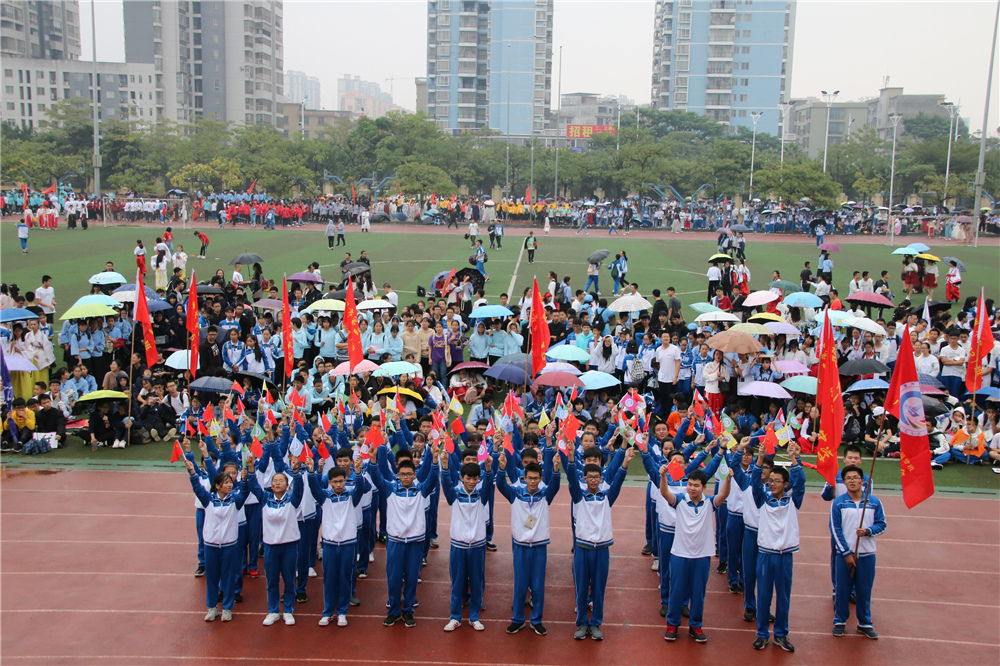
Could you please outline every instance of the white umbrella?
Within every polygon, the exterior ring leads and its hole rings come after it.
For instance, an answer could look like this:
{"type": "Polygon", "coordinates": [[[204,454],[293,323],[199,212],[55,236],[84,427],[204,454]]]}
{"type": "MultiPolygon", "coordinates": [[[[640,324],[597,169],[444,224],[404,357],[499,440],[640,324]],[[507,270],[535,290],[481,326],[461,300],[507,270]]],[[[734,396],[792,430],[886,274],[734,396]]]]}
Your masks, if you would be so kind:
{"type": "Polygon", "coordinates": [[[652,304],[649,301],[637,294],[627,294],[618,298],[609,305],[608,309],[614,312],[632,312],[652,308],[652,304]]]}
{"type": "Polygon", "coordinates": [[[710,312],[702,314],[695,318],[695,323],[716,322],[739,322],[740,320],[736,315],[722,311],[710,312]]]}
{"type": "Polygon", "coordinates": [[[742,306],[749,307],[754,307],[764,305],[779,299],[779,295],[768,291],[755,291],[747,296],[742,306]]]}
{"type": "Polygon", "coordinates": [[[387,309],[393,306],[388,300],[380,299],[372,299],[370,300],[364,300],[357,304],[357,310],[362,311],[370,310],[387,309]]]}
{"type": "Polygon", "coordinates": [[[115,272],[108,271],[94,274],[89,280],[90,284],[106,285],[115,284],[125,284],[129,282],[126,278],[119,273],[115,272]]]}
{"type": "Polygon", "coordinates": [[[110,296],[121,303],[130,302],[134,302],[136,297],[136,291],[126,291],[124,292],[115,292],[110,296]]]}
{"type": "MultiPolygon", "coordinates": [[[[180,350],[171,354],[165,361],[165,366],[178,370],[188,370],[190,367],[190,352],[186,350],[180,350]]],[[[200,369],[200,358],[198,364],[198,369],[200,369]]],[[[131,294],[135,292],[127,292],[131,294]]]]}
{"type": "Polygon", "coordinates": [[[848,326],[884,336],[888,335],[884,328],[872,320],[864,317],[850,317],[845,320],[844,324],[848,326]]]}

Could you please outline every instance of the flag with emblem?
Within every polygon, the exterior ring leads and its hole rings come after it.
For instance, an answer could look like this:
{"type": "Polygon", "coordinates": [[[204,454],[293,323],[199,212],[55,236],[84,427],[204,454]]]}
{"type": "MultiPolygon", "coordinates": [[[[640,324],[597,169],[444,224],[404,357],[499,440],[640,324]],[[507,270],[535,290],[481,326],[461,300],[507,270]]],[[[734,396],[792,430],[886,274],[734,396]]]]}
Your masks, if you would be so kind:
{"type": "Polygon", "coordinates": [[[143,336],[143,343],[145,351],[145,357],[148,367],[153,367],[158,362],[158,356],[155,344],[155,340],[141,272],[137,269],[135,312],[135,321],[142,325],[143,336]]]}
{"type": "Polygon", "coordinates": [[[904,502],[910,509],[934,494],[934,483],[932,473],[929,441],[919,381],[916,370],[911,339],[908,325],[902,331],[900,348],[886,400],[890,412],[899,419],[901,482],[904,502]]]}

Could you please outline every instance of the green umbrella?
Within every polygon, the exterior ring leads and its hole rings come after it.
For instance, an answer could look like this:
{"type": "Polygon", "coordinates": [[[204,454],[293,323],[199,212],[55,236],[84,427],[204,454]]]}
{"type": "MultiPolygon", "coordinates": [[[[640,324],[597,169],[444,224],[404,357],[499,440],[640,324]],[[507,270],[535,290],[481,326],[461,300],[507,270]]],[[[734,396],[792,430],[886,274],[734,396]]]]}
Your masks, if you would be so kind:
{"type": "Polygon", "coordinates": [[[781,386],[790,392],[796,392],[816,395],[817,391],[817,378],[805,375],[799,375],[787,379],[780,383],[781,386]]]}
{"type": "Polygon", "coordinates": [[[700,314],[705,314],[705,313],[721,311],[721,309],[709,303],[705,302],[699,302],[690,304],[689,305],[691,308],[700,314]]]}
{"type": "Polygon", "coordinates": [[[769,283],[768,287],[780,289],[785,292],[797,292],[801,291],[800,285],[790,281],[781,279],[769,283]]]}
{"type": "Polygon", "coordinates": [[[558,360],[580,362],[588,362],[590,357],[589,353],[585,350],[574,345],[564,344],[549,349],[546,353],[546,356],[551,359],[558,360]]]}
{"type": "Polygon", "coordinates": [[[382,364],[377,370],[373,371],[372,376],[396,376],[404,374],[411,374],[417,372],[421,369],[421,367],[405,361],[395,361],[382,364]]]}
{"type": "Polygon", "coordinates": [[[92,294],[81,297],[74,303],[73,307],[81,305],[99,304],[108,306],[114,308],[123,306],[121,302],[109,296],[102,294],[92,294]]]}
{"type": "Polygon", "coordinates": [[[100,317],[117,315],[116,311],[109,306],[97,303],[91,303],[89,304],[75,305],[65,312],[59,319],[64,320],[79,319],[93,317],[100,317]]]}

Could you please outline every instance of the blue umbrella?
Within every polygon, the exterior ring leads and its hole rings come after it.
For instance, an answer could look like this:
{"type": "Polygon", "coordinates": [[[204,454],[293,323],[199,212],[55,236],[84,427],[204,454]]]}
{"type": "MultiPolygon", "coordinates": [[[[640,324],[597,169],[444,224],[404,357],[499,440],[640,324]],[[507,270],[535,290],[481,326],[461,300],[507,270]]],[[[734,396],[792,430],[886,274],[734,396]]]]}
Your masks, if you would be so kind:
{"type": "Polygon", "coordinates": [[[189,389],[196,391],[223,393],[227,393],[233,391],[233,381],[230,379],[225,379],[220,377],[206,376],[197,379],[189,384],[189,389]]]}
{"type": "Polygon", "coordinates": [[[790,307],[804,307],[817,308],[822,307],[823,301],[818,297],[811,293],[805,292],[795,292],[784,297],[783,302],[790,307]]]}
{"type": "Polygon", "coordinates": [[[913,248],[909,247],[902,247],[894,250],[891,254],[894,255],[908,255],[912,256],[921,253],[913,248]]]}
{"type": "Polygon", "coordinates": [[[917,377],[920,384],[940,389],[945,389],[945,385],[935,376],[922,373],[918,373],[917,377]]]}
{"type": "Polygon", "coordinates": [[[908,246],[911,249],[917,250],[917,254],[929,251],[931,249],[927,244],[919,243],[913,243],[908,246]]]}
{"type": "Polygon", "coordinates": [[[967,393],[962,397],[968,398],[973,395],[981,397],[992,398],[1000,398],[1000,388],[984,387],[972,393],[967,393]]]}
{"type": "Polygon", "coordinates": [[[32,319],[38,319],[38,315],[24,308],[10,308],[8,309],[0,310],[0,323],[32,319]]]}
{"type": "Polygon", "coordinates": [[[516,384],[524,384],[526,379],[526,371],[522,368],[512,364],[505,364],[495,365],[488,370],[484,372],[484,375],[500,381],[504,381],[516,384]]]}
{"type": "Polygon", "coordinates": [[[608,373],[596,371],[587,371],[578,377],[584,383],[584,387],[588,390],[594,390],[613,387],[620,385],[620,381],[612,375],[608,373]]]}
{"type": "Polygon", "coordinates": [[[787,379],[780,383],[780,386],[791,392],[797,392],[815,395],[817,392],[817,386],[818,382],[817,378],[805,375],[799,375],[787,379]]]}
{"type": "Polygon", "coordinates": [[[92,284],[104,285],[115,284],[123,284],[128,283],[127,279],[119,273],[107,271],[95,274],[88,280],[92,284]]]}
{"type": "Polygon", "coordinates": [[[158,311],[171,310],[174,308],[169,302],[161,300],[148,300],[147,304],[149,312],[154,313],[158,311]]]}
{"type": "Polygon", "coordinates": [[[119,301],[109,296],[102,294],[91,294],[82,297],[77,300],[74,305],[94,304],[95,303],[117,308],[122,307],[122,303],[119,301]]]}
{"type": "Polygon", "coordinates": [[[11,378],[6,361],[6,355],[0,348],[0,385],[2,385],[2,402],[10,408],[15,397],[13,389],[11,378]]]}
{"type": "Polygon", "coordinates": [[[469,316],[471,319],[480,318],[503,317],[512,316],[513,312],[504,306],[498,305],[485,305],[474,309],[469,316]]]}
{"type": "MultiPolygon", "coordinates": [[[[136,287],[135,283],[129,283],[117,288],[112,291],[112,293],[130,292],[135,291],[136,287]]],[[[144,285],[144,290],[148,300],[158,298],[156,291],[149,287],[144,285]]]]}
{"type": "Polygon", "coordinates": [[[395,214],[394,218],[398,221],[406,221],[406,214],[401,212],[395,214]]]}
{"type": "Polygon", "coordinates": [[[866,380],[861,380],[854,383],[844,391],[846,392],[867,391],[886,390],[890,387],[889,383],[879,379],[870,379],[866,380]]]}

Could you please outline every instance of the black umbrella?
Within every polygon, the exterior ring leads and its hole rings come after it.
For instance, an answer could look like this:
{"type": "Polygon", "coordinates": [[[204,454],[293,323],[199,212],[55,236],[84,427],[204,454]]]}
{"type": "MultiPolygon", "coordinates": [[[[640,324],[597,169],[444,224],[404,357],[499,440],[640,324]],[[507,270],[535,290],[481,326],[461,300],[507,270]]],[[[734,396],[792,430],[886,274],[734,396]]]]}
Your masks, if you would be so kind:
{"type": "Polygon", "coordinates": [[[189,390],[206,392],[227,393],[232,391],[233,385],[232,380],[226,379],[221,377],[207,376],[202,376],[189,384],[189,390]]]}
{"type": "Polygon", "coordinates": [[[407,218],[405,213],[400,212],[395,214],[395,219],[398,221],[406,221],[407,218]]]}
{"type": "MultiPolygon", "coordinates": [[[[210,295],[223,295],[224,291],[220,288],[214,285],[206,285],[198,284],[197,287],[197,292],[199,296],[210,295]]],[[[189,290],[188,290],[183,293],[189,293],[189,290]]]]}
{"type": "Polygon", "coordinates": [[[389,216],[384,213],[377,213],[370,218],[370,221],[374,223],[379,222],[387,222],[390,220],[389,216]]]}
{"type": "Polygon", "coordinates": [[[470,284],[472,285],[474,294],[475,293],[483,290],[485,283],[485,278],[479,271],[471,267],[466,267],[456,272],[456,276],[459,280],[460,285],[464,277],[468,276],[470,284]]]}
{"type": "Polygon", "coordinates": [[[229,265],[234,265],[238,263],[245,265],[251,265],[254,263],[260,263],[265,261],[260,255],[253,253],[245,253],[237,256],[231,261],[229,265]]]}
{"type": "Polygon", "coordinates": [[[889,372],[888,366],[874,359],[856,359],[847,362],[840,366],[839,370],[839,374],[843,376],[862,375],[885,373],[889,372]]]}
{"type": "Polygon", "coordinates": [[[945,385],[936,377],[928,374],[918,373],[918,380],[921,385],[925,385],[932,386],[939,389],[945,390],[945,385]]]}
{"type": "Polygon", "coordinates": [[[169,191],[166,193],[169,195],[183,196],[185,196],[188,194],[184,191],[179,189],[173,189],[169,191]]]}
{"type": "MultiPolygon", "coordinates": [[[[928,310],[932,313],[940,311],[947,311],[951,308],[952,303],[945,301],[931,301],[927,303],[928,310]]],[[[915,314],[919,315],[923,313],[924,305],[910,307],[908,311],[911,314],[915,314]]]]}
{"type": "Polygon", "coordinates": [[[943,262],[948,263],[955,262],[958,269],[960,273],[964,273],[967,269],[963,262],[955,257],[946,257],[948,256],[942,258],[943,262]]]}
{"type": "Polygon", "coordinates": [[[728,228],[732,231],[737,232],[745,232],[749,230],[748,226],[741,224],[736,224],[728,228]]]}
{"type": "Polygon", "coordinates": [[[610,255],[610,251],[606,249],[600,249],[590,254],[587,261],[591,264],[598,264],[608,257],[610,255]]]}
{"type": "MultiPolygon", "coordinates": [[[[262,382],[262,390],[265,386],[266,389],[276,394],[279,391],[277,387],[271,380],[260,374],[251,372],[234,372],[233,375],[234,379],[241,380],[244,378],[249,378],[253,383],[262,382]]],[[[231,383],[229,388],[232,388],[231,383]]]]}
{"type": "Polygon", "coordinates": [[[950,408],[935,397],[924,395],[926,396],[921,396],[925,417],[932,418],[949,413],[950,408]]]}
{"type": "Polygon", "coordinates": [[[371,266],[364,262],[352,262],[347,264],[342,268],[342,272],[345,272],[353,276],[361,275],[371,271],[371,266]]]}
{"type": "MultiPolygon", "coordinates": [[[[345,299],[347,295],[347,291],[346,288],[331,292],[324,293],[324,298],[329,298],[341,300],[345,299]]],[[[362,293],[356,290],[354,291],[356,302],[359,302],[365,298],[362,293]]]]}
{"type": "Polygon", "coordinates": [[[827,221],[823,218],[817,218],[810,221],[810,227],[813,228],[822,224],[825,225],[827,221]]]}

